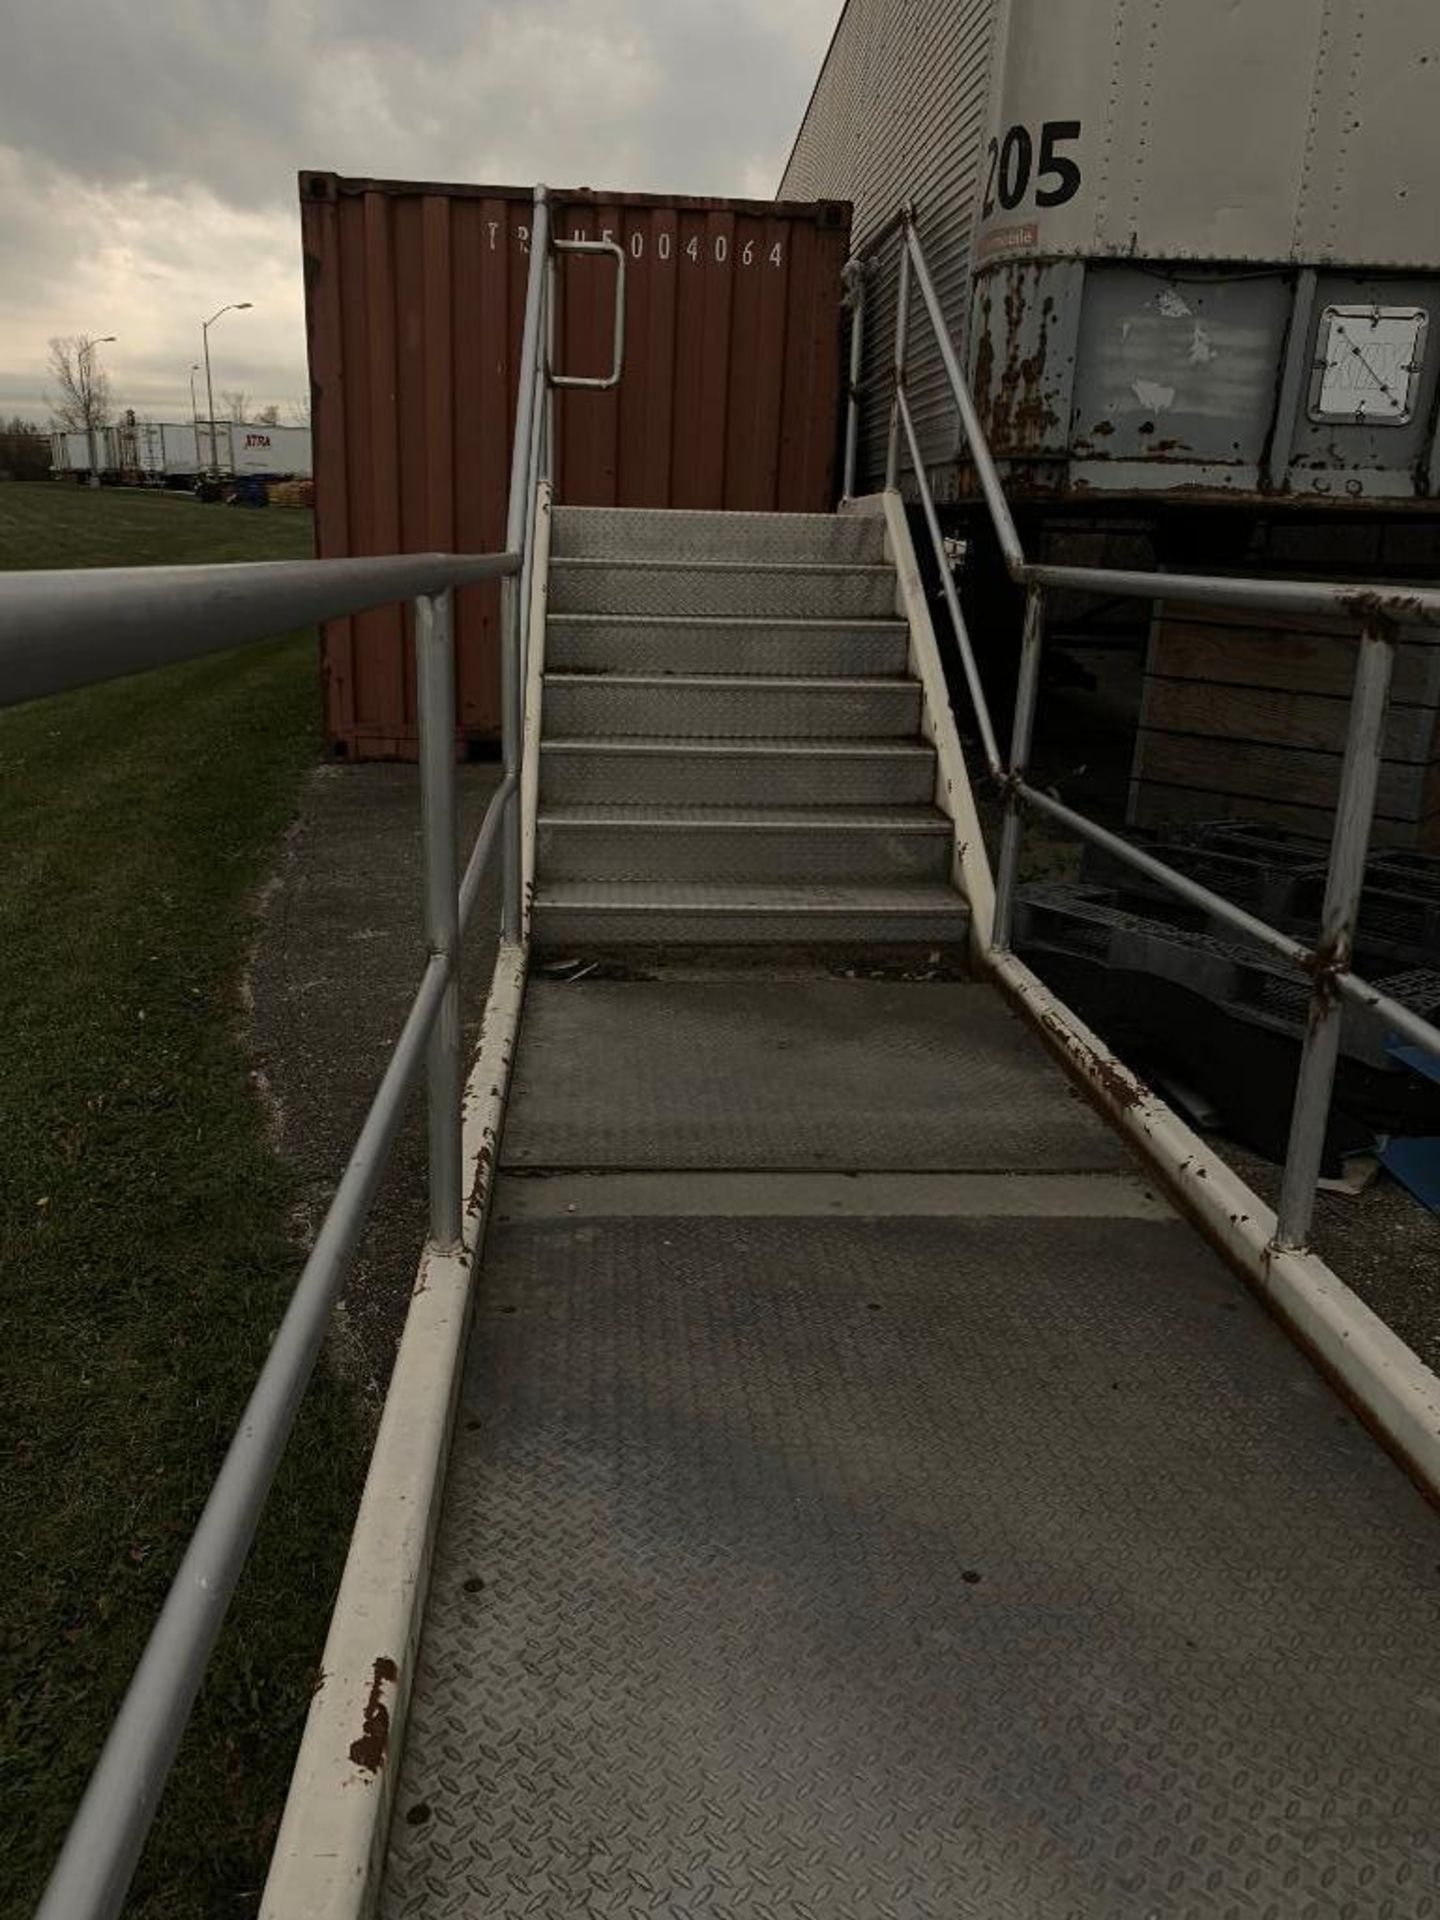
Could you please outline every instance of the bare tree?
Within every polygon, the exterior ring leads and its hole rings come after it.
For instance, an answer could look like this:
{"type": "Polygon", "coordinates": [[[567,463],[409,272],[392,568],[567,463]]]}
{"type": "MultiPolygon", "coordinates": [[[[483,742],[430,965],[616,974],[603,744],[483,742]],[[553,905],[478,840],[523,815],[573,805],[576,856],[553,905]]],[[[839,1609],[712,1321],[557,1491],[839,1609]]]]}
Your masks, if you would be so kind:
{"type": "Polygon", "coordinates": [[[311,401],[309,393],[290,402],[287,409],[292,425],[308,427],[311,423],[311,401]]]}
{"type": "Polygon", "coordinates": [[[52,337],[49,342],[49,368],[57,391],[46,397],[57,425],[65,429],[92,433],[108,424],[112,416],[112,399],[109,378],[99,359],[96,339],[87,335],[52,337]]]}
{"type": "Polygon", "coordinates": [[[253,423],[262,425],[275,426],[280,424],[280,409],[278,404],[271,403],[256,410],[253,414],[253,423]]]}
{"type": "Polygon", "coordinates": [[[252,397],[242,389],[222,390],[221,399],[225,417],[237,424],[242,424],[246,421],[252,397]]]}

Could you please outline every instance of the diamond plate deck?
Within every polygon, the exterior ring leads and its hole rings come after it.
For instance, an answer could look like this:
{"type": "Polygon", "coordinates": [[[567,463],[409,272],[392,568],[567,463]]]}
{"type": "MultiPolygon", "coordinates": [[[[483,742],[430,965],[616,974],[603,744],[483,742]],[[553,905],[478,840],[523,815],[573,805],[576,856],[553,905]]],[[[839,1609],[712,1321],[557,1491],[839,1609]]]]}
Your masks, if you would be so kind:
{"type": "Polygon", "coordinates": [[[636,1920],[683,1915],[706,1920],[1286,1920],[1434,1915],[1440,1883],[1440,1657],[1436,1518],[1245,1293],[1181,1226],[1127,1221],[574,1219],[492,1229],[392,1829],[385,1920],[636,1920]]]}
{"type": "Polygon", "coordinates": [[[985,986],[821,980],[792,983],[562,983],[531,980],[504,1138],[503,1163],[514,1166],[840,1168],[849,1169],[1093,1171],[1129,1164],[1115,1136],[1078,1100],[996,993],[985,986]]]}

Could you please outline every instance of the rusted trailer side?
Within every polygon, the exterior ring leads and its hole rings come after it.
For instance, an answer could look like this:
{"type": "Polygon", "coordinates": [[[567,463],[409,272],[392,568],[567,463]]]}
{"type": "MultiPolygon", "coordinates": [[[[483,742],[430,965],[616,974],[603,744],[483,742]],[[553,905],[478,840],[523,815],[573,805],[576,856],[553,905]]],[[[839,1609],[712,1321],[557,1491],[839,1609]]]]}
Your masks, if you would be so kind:
{"type": "MultiPolygon", "coordinates": [[[[627,263],[625,374],[613,392],[567,391],[557,397],[557,498],[572,504],[823,512],[835,501],[841,273],[849,247],[849,206],[720,200],[563,190],[551,194],[556,236],[615,240],[627,263]]],[[[488,550],[502,544],[531,212],[531,189],[357,180],[310,172],[300,178],[315,442],[317,547],[323,557],[428,549],[488,550]]],[[[323,637],[326,737],[332,755],[359,758],[410,757],[415,749],[409,616],[393,609],[328,624],[323,637]]],[[[559,261],[556,371],[579,376],[608,373],[613,345],[613,265],[601,257],[571,256],[559,261]]],[[[499,730],[498,591],[470,588],[457,600],[458,714],[464,739],[481,743],[499,730]]]]}

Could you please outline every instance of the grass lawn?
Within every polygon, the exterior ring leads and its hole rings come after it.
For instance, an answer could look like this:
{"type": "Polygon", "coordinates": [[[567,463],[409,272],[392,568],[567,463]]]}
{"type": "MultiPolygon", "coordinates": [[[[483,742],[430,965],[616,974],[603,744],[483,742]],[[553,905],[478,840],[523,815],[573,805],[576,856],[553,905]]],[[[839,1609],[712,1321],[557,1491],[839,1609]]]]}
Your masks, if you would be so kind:
{"type": "MultiPolygon", "coordinates": [[[[256,893],[319,744],[314,640],[295,637],[0,714],[0,1268],[5,1409],[0,1486],[5,1673],[0,1725],[0,1796],[9,1840],[0,1855],[0,1914],[30,1911],[299,1269],[286,1224],[293,1193],[247,1079],[238,1000],[256,893]]],[[[136,1883],[133,1911],[152,1920],[254,1912],[359,1481],[360,1429],[341,1387],[317,1377],[136,1883]]],[[[309,514],[203,507],[186,498],[13,484],[0,486],[0,568],[304,557],[311,550],[309,514]]]]}

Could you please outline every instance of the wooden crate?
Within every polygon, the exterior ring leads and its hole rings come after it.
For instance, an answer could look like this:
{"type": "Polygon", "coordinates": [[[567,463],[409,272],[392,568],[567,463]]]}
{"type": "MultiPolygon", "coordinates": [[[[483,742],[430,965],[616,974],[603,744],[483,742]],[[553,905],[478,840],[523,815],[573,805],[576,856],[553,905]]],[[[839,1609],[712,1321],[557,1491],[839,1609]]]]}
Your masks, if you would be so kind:
{"type": "MultiPolygon", "coordinates": [[[[1244,817],[1325,840],[1330,838],[1348,721],[1356,655],[1354,624],[1345,620],[1160,603],[1152,624],[1130,793],[1129,820],[1138,828],[1244,817]]],[[[1374,830],[1375,846],[1440,850],[1440,636],[1419,628],[1405,634],[1398,651],[1374,830]]]]}

